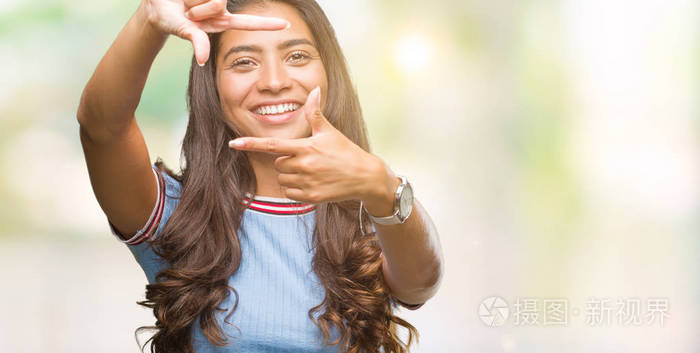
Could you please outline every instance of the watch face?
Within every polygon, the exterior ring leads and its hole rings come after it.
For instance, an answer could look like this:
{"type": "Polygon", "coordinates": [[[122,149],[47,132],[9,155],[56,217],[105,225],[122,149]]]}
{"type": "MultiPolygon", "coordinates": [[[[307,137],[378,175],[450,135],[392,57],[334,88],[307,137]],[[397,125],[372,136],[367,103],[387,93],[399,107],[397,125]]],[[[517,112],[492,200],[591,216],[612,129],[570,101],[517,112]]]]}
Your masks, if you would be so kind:
{"type": "Polygon", "coordinates": [[[410,215],[413,204],[413,194],[412,189],[408,183],[401,193],[399,202],[400,202],[399,212],[399,216],[403,219],[407,218],[410,215]]]}

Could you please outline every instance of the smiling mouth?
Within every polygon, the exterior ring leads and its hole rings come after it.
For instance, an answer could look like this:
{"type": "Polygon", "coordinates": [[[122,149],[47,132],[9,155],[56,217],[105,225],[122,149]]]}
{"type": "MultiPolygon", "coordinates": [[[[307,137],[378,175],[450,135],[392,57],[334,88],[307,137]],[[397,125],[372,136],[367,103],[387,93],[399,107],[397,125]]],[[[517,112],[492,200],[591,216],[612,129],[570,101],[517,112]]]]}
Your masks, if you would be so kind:
{"type": "Polygon", "coordinates": [[[284,104],[268,105],[264,105],[257,108],[252,111],[257,114],[265,116],[270,115],[276,115],[295,111],[299,109],[302,105],[295,103],[282,103],[284,104]]]}

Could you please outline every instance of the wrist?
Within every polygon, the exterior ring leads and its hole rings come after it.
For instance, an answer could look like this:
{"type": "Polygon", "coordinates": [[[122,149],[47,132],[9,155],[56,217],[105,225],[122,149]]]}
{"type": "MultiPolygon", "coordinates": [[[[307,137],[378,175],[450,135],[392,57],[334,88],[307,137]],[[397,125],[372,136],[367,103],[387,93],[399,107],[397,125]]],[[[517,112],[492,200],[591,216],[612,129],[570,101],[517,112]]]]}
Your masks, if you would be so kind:
{"type": "Polygon", "coordinates": [[[134,16],[139,24],[139,28],[144,31],[144,35],[148,38],[165,41],[169,34],[161,29],[158,25],[158,20],[156,14],[151,10],[151,6],[149,0],[143,0],[139,5],[136,12],[134,16]]]}
{"type": "Polygon", "coordinates": [[[375,217],[382,217],[391,216],[394,212],[395,194],[401,181],[380,158],[376,157],[375,171],[371,180],[368,184],[369,185],[368,192],[361,199],[367,212],[375,217]]]}

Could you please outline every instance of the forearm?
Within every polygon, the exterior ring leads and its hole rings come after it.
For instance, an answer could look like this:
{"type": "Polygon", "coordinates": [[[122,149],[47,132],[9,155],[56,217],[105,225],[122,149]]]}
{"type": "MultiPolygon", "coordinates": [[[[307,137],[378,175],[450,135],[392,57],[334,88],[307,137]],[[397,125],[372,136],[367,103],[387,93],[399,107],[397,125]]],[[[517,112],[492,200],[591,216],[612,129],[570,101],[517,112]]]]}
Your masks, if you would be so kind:
{"type": "Polygon", "coordinates": [[[84,89],[78,111],[78,121],[88,133],[105,137],[124,128],[133,116],[138,105],[151,66],[157,54],[163,46],[168,35],[158,31],[148,22],[143,2],[119,34],[98,65],[95,71],[84,89]]]}
{"type": "MultiPolygon", "coordinates": [[[[394,296],[405,303],[414,304],[423,303],[435,294],[439,286],[443,270],[443,263],[442,252],[437,231],[427,212],[415,197],[412,212],[403,224],[387,225],[374,224],[382,250],[384,260],[383,267],[384,277],[394,296]]],[[[373,215],[379,217],[391,215],[393,211],[393,195],[401,181],[386,167],[386,172],[380,171],[378,179],[373,184],[379,186],[378,190],[386,190],[368,194],[364,201],[366,210],[373,215]]]]}

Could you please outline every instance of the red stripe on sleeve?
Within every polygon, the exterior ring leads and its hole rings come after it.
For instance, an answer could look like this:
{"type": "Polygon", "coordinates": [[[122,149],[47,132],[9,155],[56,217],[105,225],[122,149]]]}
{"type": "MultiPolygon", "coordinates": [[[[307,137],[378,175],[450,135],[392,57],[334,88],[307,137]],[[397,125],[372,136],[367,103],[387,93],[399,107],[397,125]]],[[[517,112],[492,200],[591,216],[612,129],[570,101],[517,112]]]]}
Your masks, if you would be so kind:
{"type": "Polygon", "coordinates": [[[136,239],[127,244],[133,245],[137,245],[143,242],[151,237],[156,229],[157,229],[161,219],[164,207],[165,193],[165,183],[160,171],[157,171],[158,180],[159,186],[159,198],[157,201],[157,209],[156,214],[149,225],[144,233],[136,239]]]}

